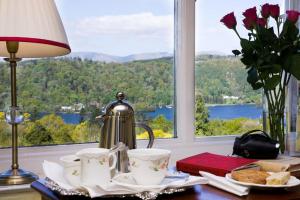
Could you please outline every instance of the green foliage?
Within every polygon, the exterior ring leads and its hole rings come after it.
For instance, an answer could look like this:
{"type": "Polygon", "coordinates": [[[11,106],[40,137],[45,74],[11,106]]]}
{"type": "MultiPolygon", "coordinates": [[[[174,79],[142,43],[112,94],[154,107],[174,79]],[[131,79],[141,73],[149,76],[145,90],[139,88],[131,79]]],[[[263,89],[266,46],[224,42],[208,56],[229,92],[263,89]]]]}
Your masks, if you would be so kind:
{"type": "Polygon", "coordinates": [[[255,129],[260,129],[262,128],[261,124],[258,120],[254,120],[245,118],[235,118],[237,119],[227,120],[212,120],[208,122],[207,127],[208,130],[205,132],[197,132],[198,137],[199,136],[207,136],[226,135],[237,135],[245,133],[247,131],[255,129]]]}
{"type": "MultiPolygon", "coordinates": [[[[173,134],[169,132],[164,132],[163,130],[159,129],[155,129],[153,130],[154,138],[172,138],[173,136],[173,134]]],[[[137,139],[148,139],[149,137],[149,136],[147,132],[143,132],[137,135],[137,139]]]]}
{"type": "Polygon", "coordinates": [[[5,121],[1,120],[0,121],[0,147],[6,147],[11,145],[11,132],[10,127],[5,121]]]}
{"type": "Polygon", "coordinates": [[[73,125],[67,124],[66,125],[61,117],[54,114],[50,114],[45,116],[39,120],[36,121],[36,123],[38,123],[46,129],[50,134],[55,144],[70,143],[74,142],[71,137],[71,132],[73,128],[73,125]]]}
{"type": "Polygon", "coordinates": [[[72,132],[72,135],[71,136],[72,140],[78,142],[76,143],[80,143],[85,142],[89,140],[89,128],[87,120],[86,122],[81,123],[76,126],[72,132]]]}
{"type": "Polygon", "coordinates": [[[155,118],[149,122],[149,126],[153,129],[160,129],[164,132],[172,132],[173,128],[173,123],[165,118],[163,115],[159,115],[159,116],[155,118]]]}
{"type": "Polygon", "coordinates": [[[35,122],[32,122],[28,123],[24,132],[23,137],[22,143],[27,146],[28,145],[40,145],[53,144],[54,142],[54,141],[51,135],[50,131],[47,130],[42,124],[38,122],[34,123],[35,122]]]}
{"type": "Polygon", "coordinates": [[[205,135],[208,130],[208,119],[209,115],[208,114],[208,110],[202,97],[200,96],[202,95],[197,95],[196,98],[196,108],[195,119],[196,119],[195,123],[196,135],[205,135]]]}
{"type": "MultiPolygon", "coordinates": [[[[145,61],[137,61],[126,63],[111,63],[95,62],[87,60],[75,59],[43,59],[20,62],[17,76],[18,82],[18,90],[19,104],[23,106],[24,111],[31,113],[38,112],[55,112],[59,110],[61,106],[70,106],[76,103],[82,103],[88,108],[92,102],[97,102],[100,106],[100,108],[115,99],[115,95],[117,91],[124,91],[129,101],[134,105],[136,109],[145,109],[152,108],[159,105],[167,105],[172,103],[173,89],[173,62],[170,58],[145,61]]],[[[7,65],[0,63],[0,94],[2,98],[0,98],[0,109],[4,109],[9,103],[9,73],[7,65]]]]}
{"type": "MultiPolygon", "coordinates": [[[[100,126],[94,117],[101,114],[101,108],[114,99],[116,91],[124,91],[136,111],[150,110],[158,106],[172,104],[173,95],[173,64],[172,59],[160,59],[144,61],[137,61],[126,63],[107,63],[76,59],[44,59],[25,61],[20,63],[17,73],[19,102],[25,112],[29,112],[30,120],[19,126],[20,145],[35,145],[72,143],[97,141],[100,133],[100,126]],[[60,106],[69,106],[77,103],[82,103],[86,106],[80,112],[88,117],[78,125],[65,124],[62,119],[54,114],[46,115],[40,119],[38,115],[42,112],[54,113],[60,110],[60,106]]],[[[196,127],[197,135],[209,135],[235,133],[244,130],[235,126],[228,121],[208,121],[208,113],[205,103],[255,103],[260,101],[261,95],[259,91],[253,91],[247,84],[242,63],[236,57],[224,56],[201,55],[196,58],[196,127]],[[222,95],[239,96],[238,100],[223,101],[222,95]]],[[[6,63],[0,63],[0,110],[4,110],[10,105],[9,69],[6,63]]],[[[162,116],[148,121],[148,125],[153,129],[157,137],[171,137],[173,133],[173,123],[162,116]]],[[[4,120],[0,112],[0,147],[11,146],[11,128],[4,120]]],[[[247,123],[253,124],[243,120],[237,124],[245,128],[247,123]]],[[[147,120],[141,114],[135,118],[147,120]]],[[[143,129],[139,133],[145,134],[143,129]]]]}
{"type": "Polygon", "coordinates": [[[197,57],[196,62],[195,74],[196,84],[196,94],[200,94],[204,100],[208,104],[216,104],[231,103],[233,102],[226,102],[223,98],[223,96],[235,96],[239,97],[238,101],[234,103],[260,103],[261,99],[261,91],[253,91],[245,79],[247,73],[244,69],[244,65],[239,61],[239,58],[231,56],[223,56],[203,55],[197,57]]]}
{"type": "MultiPolygon", "coordinates": [[[[69,106],[79,103],[83,103],[86,109],[85,112],[88,113],[95,110],[91,105],[96,102],[100,108],[114,99],[116,91],[124,91],[128,99],[133,105],[136,111],[152,109],[160,105],[167,105],[172,104],[173,92],[173,64],[172,59],[159,59],[144,61],[135,61],[127,63],[110,63],[96,62],[88,60],[84,60],[76,59],[44,59],[25,61],[20,63],[17,71],[19,104],[23,106],[23,111],[31,114],[31,119],[34,120],[38,119],[38,113],[43,112],[47,112],[51,113],[59,111],[61,106],[69,106]]],[[[206,103],[227,103],[222,100],[222,95],[235,96],[241,97],[238,103],[246,103],[259,101],[260,92],[253,92],[244,79],[245,75],[242,64],[237,57],[202,55],[197,57],[196,64],[196,92],[201,94],[206,103]]],[[[0,110],[3,110],[10,105],[9,69],[6,63],[0,63],[0,110]]],[[[100,113],[96,112],[93,116],[100,113]]]]}

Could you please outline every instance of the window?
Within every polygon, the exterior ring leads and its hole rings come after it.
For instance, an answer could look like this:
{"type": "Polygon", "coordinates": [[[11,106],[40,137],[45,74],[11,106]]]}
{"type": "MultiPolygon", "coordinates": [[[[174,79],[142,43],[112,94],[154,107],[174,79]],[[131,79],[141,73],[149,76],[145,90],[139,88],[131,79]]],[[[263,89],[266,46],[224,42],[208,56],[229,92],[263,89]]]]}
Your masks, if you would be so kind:
{"type": "MultiPolygon", "coordinates": [[[[100,128],[100,123],[95,120],[96,116],[100,115],[104,106],[115,99],[115,94],[119,91],[123,91],[136,111],[136,121],[143,121],[152,127],[156,138],[172,138],[174,131],[174,77],[173,73],[174,29],[174,0],[168,0],[87,0],[56,0],[68,37],[73,52],[65,57],[25,60],[20,63],[18,69],[18,99],[25,116],[25,122],[19,126],[19,143],[26,146],[37,145],[94,142],[99,140],[100,128]]],[[[4,63],[0,63],[0,119],[0,147],[10,146],[10,126],[6,124],[4,114],[10,104],[8,66],[4,63]]],[[[146,138],[145,130],[137,129],[137,137],[141,139],[146,138]]]]}
{"type": "MultiPolygon", "coordinates": [[[[175,3],[174,8],[174,31],[175,35],[174,46],[174,57],[175,65],[174,72],[175,86],[174,103],[176,110],[173,123],[175,124],[176,137],[168,139],[156,139],[153,145],[157,148],[165,148],[172,150],[172,155],[170,165],[174,165],[176,160],[201,152],[206,151],[227,155],[231,155],[233,142],[235,136],[217,137],[207,137],[195,138],[195,90],[195,77],[195,42],[195,5],[199,15],[199,2],[205,0],[174,0],[175,3]]],[[[95,147],[95,144],[81,144],[77,145],[44,147],[27,148],[23,148],[20,157],[25,158],[27,163],[34,163],[36,167],[40,165],[45,158],[52,160],[57,160],[59,156],[75,153],[78,149],[91,147],[95,147]]],[[[6,67],[3,67],[3,63],[0,63],[0,103],[1,109],[5,107],[4,104],[7,100],[9,93],[5,92],[9,84],[7,78],[9,75],[6,67]]],[[[3,111],[0,115],[0,136],[1,146],[10,146],[10,129],[2,128],[7,125],[4,121],[3,111]]],[[[2,160],[6,167],[10,165],[11,159],[9,155],[10,149],[1,149],[2,160]]],[[[285,1],[286,8],[299,8],[297,1],[285,1]]],[[[237,12],[236,5],[242,3],[236,0],[235,4],[230,4],[232,9],[220,12],[221,15],[233,10],[237,12]]],[[[244,7],[249,7],[253,5],[260,5],[262,1],[246,1],[242,5],[250,5],[244,7]]],[[[65,26],[68,24],[73,25],[68,20],[63,12],[60,10],[65,26]]],[[[147,145],[147,140],[138,140],[138,147],[143,147],[147,145]]],[[[71,2],[71,0],[56,0],[62,10],[63,2],[71,2]]],[[[80,42],[79,46],[84,47],[89,40],[87,39],[80,42]]],[[[158,0],[160,1],[151,0],[150,2],[158,5],[163,2],[170,2],[158,0]]],[[[219,17],[215,23],[216,27],[222,27],[219,17]]],[[[234,39],[234,37],[227,29],[224,33],[234,39]]],[[[116,10],[115,6],[104,8],[98,7],[102,9],[116,10]]],[[[237,43],[234,47],[228,48],[229,54],[231,49],[239,48],[237,43]]],[[[88,9],[92,10],[97,9],[92,4],[88,9]]],[[[86,8],[88,5],[82,3],[79,7],[86,8]]],[[[173,0],[170,4],[166,3],[165,5],[171,5],[170,13],[172,13],[171,9],[173,5],[173,0]]],[[[294,106],[290,106],[290,109],[299,112],[294,106]]],[[[40,168],[37,167],[31,171],[39,172],[40,168]]],[[[291,89],[290,94],[294,94],[297,89],[291,89]]],[[[99,127],[95,131],[95,137],[98,136],[99,127]]],[[[75,15],[82,15],[81,11],[75,15]]],[[[22,67],[18,67],[19,74],[22,67]]],[[[72,38],[68,34],[70,42],[72,38]]],[[[66,31],[70,34],[67,26],[66,31]]],[[[196,36],[200,37],[198,31],[196,36]]],[[[133,0],[124,2],[133,2],[133,0]]],[[[79,3],[84,1],[75,1],[79,3]]],[[[121,7],[125,9],[126,5],[121,7]]],[[[30,96],[31,92],[26,95],[30,96]]],[[[57,64],[54,61],[53,65],[57,64]]],[[[210,2],[208,0],[204,3],[210,2]]],[[[41,70],[44,68],[37,68],[41,70]]],[[[40,73],[38,70],[36,73],[40,73]]]]}
{"type": "Polygon", "coordinates": [[[227,29],[219,20],[226,14],[234,11],[238,23],[237,27],[238,31],[242,37],[247,37],[247,33],[242,24],[242,13],[247,9],[256,6],[258,13],[263,3],[278,4],[282,4],[282,0],[263,0],[241,1],[230,0],[222,2],[218,2],[218,7],[214,1],[198,0],[196,3],[196,48],[195,69],[196,127],[195,136],[233,135],[241,134],[249,130],[256,129],[262,129],[262,117],[263,113],[262,98],[262,90],[254,91],[246,80],[246,76],[247,72],[238,57],[233,57],[232,50],[240,48],[239,40],[233,31],[227,29]]]}

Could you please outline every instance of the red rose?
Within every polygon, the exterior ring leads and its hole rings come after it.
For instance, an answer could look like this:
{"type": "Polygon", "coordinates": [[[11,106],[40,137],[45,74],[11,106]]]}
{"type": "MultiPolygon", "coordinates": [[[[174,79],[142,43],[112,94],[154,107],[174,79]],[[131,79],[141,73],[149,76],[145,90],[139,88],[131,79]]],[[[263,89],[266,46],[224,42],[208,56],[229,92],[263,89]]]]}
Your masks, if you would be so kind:
{"type": "Polygon", "coordinates": [[[220,21],[224,23],[224,25],[230,29],[234,29],[236,27],[237,23],[236,19],[233,12],[232,12],[228,14],[223,17],[220,21]]]}
{"type": "Polygon", "coordinates": [[[287,17],[287,18],[290,22],[295,23],[297,22],[298,18],[300,13],[298,11],[294,10],[288,10],[286,11],[287,17]]]}
{"type": "Polygon", "coordinates": [[[267,20],[264,18],[258,18],[257,20],[257,24],[260,26],[265,27],[267,23],[267,20]]]}
{"type": "Polygon", "coordinates": [[[274,4],[276,5],[269,5],[270,13],[271,16],[276,19],[278,18],[280,13],[280,9],[278,5],[279,4],[274,4]]]}
{"type": "Polygon", "coordinates": [[[256,22],[257,18],[256,7],[252,7],[254,8],[250,8],[246,10],[243,14],[247,19],[248,20],[252,20],[252,22],[256,22]]]}
{"type": "Polygon", "coordinates": [[[266,4],[262,5],[261,10],[261,14],[263,18],[268,18],[270,15],[270,6],[267,2],[266,4]]]}
{"type": "Polygon", "coordinates": [[[244,21],[243,22],[246,29],[251,30],[254,28],[254,24],[252,20],[250,18],[246,18],[242,20],[244,21]]]}

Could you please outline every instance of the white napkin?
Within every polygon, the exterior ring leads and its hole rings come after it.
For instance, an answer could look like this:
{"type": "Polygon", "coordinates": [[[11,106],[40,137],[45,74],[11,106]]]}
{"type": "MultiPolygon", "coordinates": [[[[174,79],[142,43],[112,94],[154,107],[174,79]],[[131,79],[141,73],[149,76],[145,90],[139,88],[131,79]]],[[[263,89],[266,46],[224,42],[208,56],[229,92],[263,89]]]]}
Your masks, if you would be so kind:
{"type": "Polygon", "coordinates": [[[239,185],[232,183],[225,178],[226,177],[217,176],[213,174],[207,172],[201,171],[199,171],[200,175],[208,179],[208,184],[214,186],[218,188],[234,194],[240,196],[248,195],[249,191],[249,187],[247,187],[239,185]]]}
{"type": "Polygon", "coordinates": [[[68,181],[64,178],[63,171],[63,167],[60,165],[56,163],[44,160],[43,165],[42,163],[43,170],[46,176],[47,177],[56,182],[58,185],[67,190],[72,190],[76,189],[75,187],[68,183],[68,181]]]}
{"type": "MultiPolygon", "coordinates": [[[[188,180],[182,179],[174,179],[166,181],[166,184],[163,184],[152,187],[150,186],[145,186],[117,184],[116,182],[112,182],[108,185],[104,186],[97,185],[93,186],[81,185],[81,189],[83,188],[87,190],[91,198],[104,196],[107,195],[130,194],[146,191],[155,192],[159,192],[166,188],[170,187],[171,188],[175,188],[195,185],[198,184],[205,184],[209,182],[206,178],[194,176],[189,176],[188,180]]],[[[73,190],[80,189],[75,187],[68,183],[68,181],[64,178],[63,173],[63,167],[56,163],[44,160],[43,165],[43,169],[46,176],[47,177],[58,184],[61,187],[67,190],[73,190]]]]}

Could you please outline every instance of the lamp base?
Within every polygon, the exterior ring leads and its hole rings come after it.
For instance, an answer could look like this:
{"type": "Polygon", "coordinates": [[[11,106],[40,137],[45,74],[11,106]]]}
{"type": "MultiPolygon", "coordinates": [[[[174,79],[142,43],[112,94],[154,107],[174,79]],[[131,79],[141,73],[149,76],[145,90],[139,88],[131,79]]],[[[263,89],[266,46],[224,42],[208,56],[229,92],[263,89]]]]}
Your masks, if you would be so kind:
{"type": "Polygon", "coordinates": [[[38,176],[31,172],[20,169],[11,169],[4,172],[0,173],[0,185],[16,185],[25,184],[29,184],[38,179],[38,176]]]}

